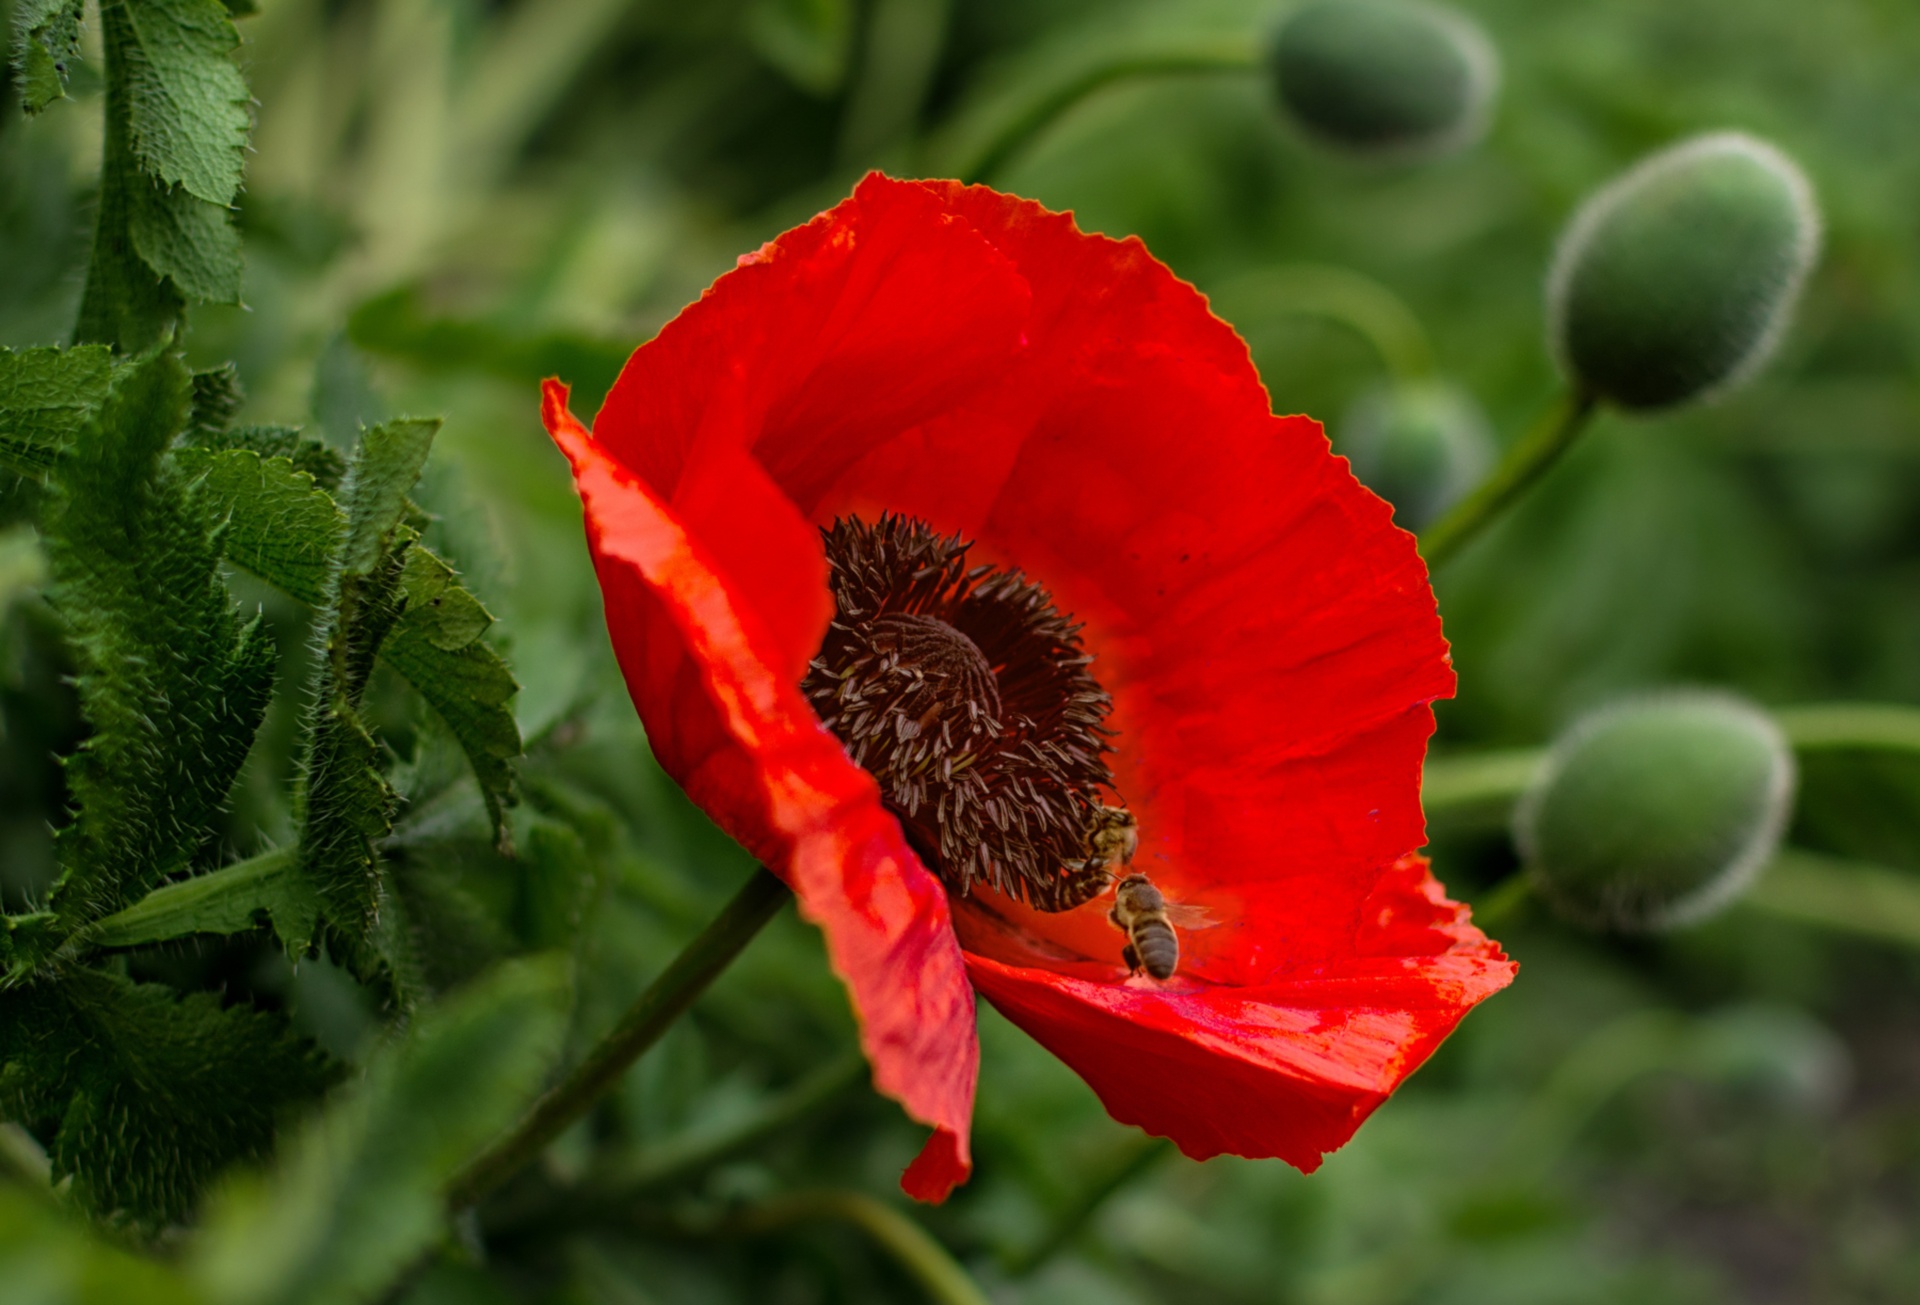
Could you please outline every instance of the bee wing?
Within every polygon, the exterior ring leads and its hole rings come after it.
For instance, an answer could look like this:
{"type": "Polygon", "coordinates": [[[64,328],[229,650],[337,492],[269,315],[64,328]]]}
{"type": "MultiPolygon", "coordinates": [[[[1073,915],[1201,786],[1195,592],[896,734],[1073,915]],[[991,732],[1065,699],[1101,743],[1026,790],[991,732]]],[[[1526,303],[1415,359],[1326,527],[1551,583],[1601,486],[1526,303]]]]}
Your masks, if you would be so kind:
{"type": "Polygon", "coordinates": [[[1190,904],[1169,904],[1165,912],[1168,922],[1176,927],[1191,930],[1199,930],[1215,927],[1223,922],[1207,907],[1190,904]]]}

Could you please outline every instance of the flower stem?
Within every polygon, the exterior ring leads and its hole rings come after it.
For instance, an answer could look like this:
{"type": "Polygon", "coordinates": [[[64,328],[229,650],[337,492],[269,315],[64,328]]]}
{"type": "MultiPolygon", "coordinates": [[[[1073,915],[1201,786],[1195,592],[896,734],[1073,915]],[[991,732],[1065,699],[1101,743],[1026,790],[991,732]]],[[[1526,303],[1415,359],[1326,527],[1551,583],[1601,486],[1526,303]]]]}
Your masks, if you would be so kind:
{"type": "Polygon", "coordinates": [[[1344,326],[1362,338],[1378,355],[1395,382],[1403,384],[1431,377],[1437,369],[1431,344],[1417,317],[1398,296],[1375,280],[1343,267],[1300,262],[1261,268],[1234,277],[1209,291],[1209,299],[1214,308],[1239,326],[1270,314],[1318,318],[1344,326]]]}
{"type": "Polygon", "coordinates": [[[1765,869],[1742,900],[1744,904],[1776,916],[1854,935],[1920,948],[1920,877],[1910,872],[1787,847],[1765,869]]]}
{"type": "Polygon", "coordinates": [[[806,1221],[824,1219],[852,1223],[867,1234],[940,1305],[989,1305],[987,1296],[963,1268],[931,1235],[904,1214],[866,1194],[843,1190],[820,1190],[777,1197],[748,1209],[713,1230],[718,1234],[755,1234],[806,1221]]]}
{"type": "Polygon", "coordinates": [[[971,161],[952,168],[953,174],[968,182],[987,182],[1011,159],[1067,111],[1097,91],[1118,82],[1142,78],[1197,73],[1254,71],[1259,65],[1258,51],[1251,43],[1240,41],[1211,46],[1127,52],[1082,70],[1067,79],[1047,88],[974,150],[971,161]]]}
{"type": "Polygon", "coordinates": [[[1419,537],[1420,549],[1431,570],[1435,570],[1475,537],[1557,462],[1582,432],[1598,404],[1593,395],[1571,390],[1509,450],[1502,462],[1484,482],[1419,537]]]}
{"type": "Polygon", "coordinates": [[[448,1185],[447,1200],[456,1208],[474,1204],[539,1155],[563,1131],[590,1108],[726,968],[792,895],[786,885],[765,868],[759,868],[714,920],[694,938],[568,1076],[537,1100],[515,1128],[468,1164],[448,1185]]]}
{"type": "MultiPolygon", "coordinates": [[[[1845,702],[1773,708],[1772,714],[1795,752],[1864,751],[1920,754],[1920,707],[1887,703],[1845,702]]],[[[1428,759],[1423,775],[1422,806],[1429,818],[1494,810],[1503,813],[1525,791],[1545,759],[1546,749],[1505,749],[1428,759]]]]}
{"type": "Polygon", "coordinates": [[[1071,1241],[1110,1198],[1174,1150],[1165,1138],[1143,1136],[1134,1139],[1116,1163],[1086,1188],[1039,1239],[1024,1251],[1017,1252],[1004,1263],[1009,1276],[1024,1277],[1041,1267],[1071,1241]]]}

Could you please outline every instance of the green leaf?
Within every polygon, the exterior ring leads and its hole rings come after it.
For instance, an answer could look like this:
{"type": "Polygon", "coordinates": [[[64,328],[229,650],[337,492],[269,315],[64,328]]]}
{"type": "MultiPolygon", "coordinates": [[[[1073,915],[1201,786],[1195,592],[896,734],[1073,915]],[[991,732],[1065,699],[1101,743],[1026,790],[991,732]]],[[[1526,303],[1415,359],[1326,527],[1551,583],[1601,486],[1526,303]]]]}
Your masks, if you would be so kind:
{"type": "Polygon", "coordinates": [[[82,0],[18,0],[12,16],[16,39],[13,62],[21,83],[22,107],[31,116],[64,96],[71,64],[79,58],[79,32],[83,9],[82,0]]]}
{"type": "Polygon", "coordinates": [[[245,395],[236,364],[229,362],[218,367],[194,373],[192,377],[192,395],[188,423],[184,438],[193,444],[227,429],[244,402],[245,395]]]}
{"type": "Polygon", "coordinates": [[[460,582],[451,567],[417,543],[408,553],[401,577],[406,609],[382,649],[382,655],[434,707],[459,742],[477,777],[496,835],[505,835],[504,808],[514,802],[511,761],[522,751],[518,725],[508,704],[519,688],[502,658],[481,639],[494,619],[460,582]]]}
{"type": "Polygon", "coordinates": [[[374,569],[394,528],[401,523],[407,507],[407,497],[418,479],[439,424],[438,420],[398,419],[365,429],[342,494],[349,521],[349,534],[342,562],[344,576],[365,576],[374,569]]]}
{"type": "Polygon", "coordinates": [[[149,268],[168,279],[187,298],[201,302],[239,304],[243,272],[241,239],[228,206],[202,200],[181,187],[134,181],[130,183],[129,232],[134,250],[149,268]]]}
{"type": "Polygon", "coordinates": [[[137,354],[160,344],[178,324],[186,299],[238,303],[243,269],[239,239],[230,206],[240,186],[249,124],[246,84],[232,58],[238,36],[220,0],[103,0],[100,13],[106,60],[107,93],[100,196],[94,242],[75,336],[137,354]]]}
{"type": "Polygon", "coordinates": [[[144,172],[222,211],[240,190],[250,121],[248,88],[233,56],[239,45],[238,32],[221,0],[104,0],[103,24],[113,12],[124,26],[117,52],[120,64],[109,73],[123,75],[129,98],[129,134],[134,156],[144,172]]]}
{"type": "Polygon", "coordinates": [[[0,466],[24,476],[43,476],[74,433],[97,411],[106,398],[111,364],[111,351],[96,345],[68,349],[38,348],[19,351],[0,350],[0,466]]]}
{"type": "Polygon", "coordinates": [[[298,428],[272,425],[243,425],[190,431],[186,439],[190,447],[219,451],[237,449],[251,450],[264,459],[283,458],[291,462],[296,470],[311,476],[321,488],[331,494],[337,491],[345,475],[346,462],[339,452],[320,440],[303,435],[298,428]]]}
{"type": "Polygon", "coordinates": [[[264,1155],[272,1144],[276,1117],[291,1103],[318,1094],[331,1075],[310,1045],[292,1039],[280,1018],[243,1005],[222,1009],[217,993],[178,994],[164,985],[138,984],[118,975],[85,969],[66,972],[61,980],[0,992],[0,1113],[51,1139],[54,1181],[72,1174],[77,1198],[97,1215],[124,1215],[149,1226],[179,1220],[191,1210],[206,1180],[233,1161],[264,1155]]]}
{"type": "Polygon", "coordinates": [[[0,1259],[9,1287],[24,1294],[7,1296],[10,1305],[191,1305],[204,1299],[174,1267],[132,1254],[90,1229],[39,1194],[0,1185],[0,1259]]]}
{"type": "Polygon", "coordinates": [[[346,528],[345,516],[313,477],[283,457],[264,458],[249,448],[215,452],[191,445],[175,452],[175,461],[187,474],[199,477],[199,486],[213,512],[228,523],[223,541],[227,558],[304,602],[318,606],[326,600],[329,577],[346,528]]]}
{"type": "Polygon", "coordinates": [[[266,915],[288,953],[300,954],[312,943],[321,905],[309,882],[300,875],[292,849],[277,849],[221,869],[159,887],[133,905],[97,922],[88,932],[89,941],[100,947],[121,948],[201,934],[226,935],[250,931],[266,915]]]}
{"type": "Polygon", "coordinates": [[[551,960],[510,962],[420,1017],[406,1038],[377,1052],[363,1083],[342,1097],[288,1146],[276,1172],[234,1182],[217,1194],[192,1266],[215,1299],[263,1305],[317,1305],[377,1299],[402,1271],[448,1231],[442,1188],[477,1150],[508,1127],[537,1092],[556,1055],[563,1030],[567,987],[562,966],[551,960]]]}
{"type": "Polygon", "coordinates": [[[301,869],[325,903],[327,915],[355,942],[367,941],[378,918],[382,895],[377,843],[391,831],[396,799],[381,771],[382,753],[358,715],[360,702],[377,653],[404,608],[403,567],[414,535],[400,523],[438,423],[401,419],[364,430],[341,490],[347,530],[323,596],[323,655],[316,668],[306,754],[295,799],[301,869]]]}
{"type": "Polygon", "coordinates": [[[241,624],[221,580],[214,521],[205,498],[163,454],[187,415],[190,377],[176,356],[161,353],[117,375],[99,416],[76,433],[70,450],[50,475],[44,542],[51,578],[48,596],[65,620],[76,661],[79,702],[92,733],[67,763],[67,780],[77,814],[55,841],[61,871],[52,902],[68,928],[119,908],[188,866],[207,844],[270,698],[276,650],[260,621],[241,624]]]}

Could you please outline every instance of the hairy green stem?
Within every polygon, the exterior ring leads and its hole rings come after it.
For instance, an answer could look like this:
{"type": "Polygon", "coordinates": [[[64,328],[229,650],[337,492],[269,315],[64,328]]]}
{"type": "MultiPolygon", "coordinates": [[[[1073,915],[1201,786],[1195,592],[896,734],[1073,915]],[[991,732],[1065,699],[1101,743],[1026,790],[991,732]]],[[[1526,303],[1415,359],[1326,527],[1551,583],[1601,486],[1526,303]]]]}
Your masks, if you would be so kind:
{"type": "Polygon", "coordinates": [[[1563,456],[1582,432],[1596,409],[1594,396],[1571,390],[1514,444],[1490,477],[1419,537],[1420,550],[1431,570],[1436,570],[1488,526],[1542,476],[1563,456]]]}
{"type": "Polygon", "coordinates": [[[831,1220],[853,1224],[869,1236],[940,1305],[989,1305],[987,1296],[964,1269],[930,1234],[901,1212],[863,1193],[844,1190],[818,1190],[781,1196],[749,1208],[711,1230],[716,1235],[753,1235],[808,1221],[831,1220]]]}
{"type": "Polygon", "coordinates": [[[975,150],[971,159],[951,169],[955,175],[968,182],[988,182],[1014,156],[1034,140],[1067,111],[1101,89],[1122,81],[1187,74],[1254,71],[1259,65],[1258,50],[1249,42],[1230,42],[1215,46],[1130,52],[1085,69],[1044,91],[975,150]]]}
{"type": "Polygon", "coordinates": [[[447,1199],[456,1209],[475,1203],[533,1160],[572,1123],[586,1113],[652,1045],[733,960],[791,896],[788,887],[769,871],[760,867],[721,912],[681,953],[568,1075],[536,1101],[515,1128],[472,1161],[448,1184],[447,1199]]]}

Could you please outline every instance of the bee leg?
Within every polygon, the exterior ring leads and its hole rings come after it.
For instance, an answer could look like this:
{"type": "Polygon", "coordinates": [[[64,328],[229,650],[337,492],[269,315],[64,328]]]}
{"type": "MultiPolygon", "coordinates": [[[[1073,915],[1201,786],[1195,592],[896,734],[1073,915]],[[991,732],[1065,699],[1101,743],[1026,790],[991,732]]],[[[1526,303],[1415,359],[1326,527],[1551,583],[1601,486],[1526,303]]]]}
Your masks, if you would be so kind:
{"type": "Polygon", "coordinates": [[[1136,974],[1140,972],[1141,966],[1139,955],[1134,945],[1130,942],[1124,946],[1122,953],[1123,962],[1128,968],[1131,974],[1136,974]]]}
{"type": "Polygon", "coordinates": [[[1120,918],[1117,906],[1110,909],[1108,913],[1108,919],[1115,927],[1124,930],[1125,926],[1120,918]]]}

